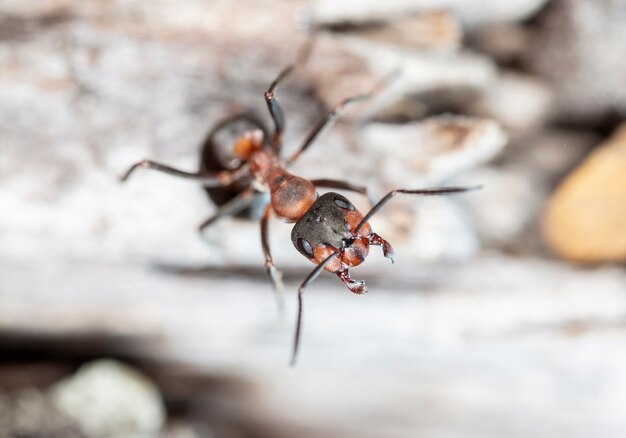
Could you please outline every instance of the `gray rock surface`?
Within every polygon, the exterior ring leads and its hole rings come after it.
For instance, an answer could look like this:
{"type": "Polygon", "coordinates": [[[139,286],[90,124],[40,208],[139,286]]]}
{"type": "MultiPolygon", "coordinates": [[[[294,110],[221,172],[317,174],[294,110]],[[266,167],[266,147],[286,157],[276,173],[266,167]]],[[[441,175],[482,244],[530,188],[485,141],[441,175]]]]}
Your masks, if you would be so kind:
{"type": "MultiPolygon", "coordinates": [[[[391,266],[376,249],[352,275],[368,282],[370,293],[361,299],[348,293],[336,278],[324,272],[305,294],[303,345],[298,368],[287,369],[296,307],[295,290],[314,265],[298,255],[289,240],[290,225],[272,222],[270,238],[277,265],[285,270],[287,309],[280,315],[263,272],[258,223],[235,220],[221,221],[201,241],[194,228],[215,210],[199,185],[145,171],[122,187],[116,179],[133,162],[148,157],[191,171],[197,167],[198,143],[217,119],[246,107],[268,120],[262,93],[280,70],[293,59],[305,37],[293,20],[322,2],[297,0],[223,2],[184,0],[114,2],[53,0],[31,2],[7,0],[0,7],[0,351],[24,348],[42,354],[119,357],[166,368],[169,378],[156,379],[169,405],[193,399],[192,410],[210,418],[197,426],[175,417],[160,432],[166,436],[377,437],[624,437],[626,278],[622,267],[577,268],[537,258],[538,251],[525,252],[539,211],[552,186],[597,140],[584,130],[546,128],[548,99],[544,83],[528,76],[501,76],[492,58],[498,48],[477,54],[461,46],[463,29],[529,18],[544,2],[421,1],[419,15],[407,17],[404,1],[387,4],[389,26],[342,30],[323,35],[310,62],[277,90],[287,116],[286,149],[293,151],[328,108],[347,96],[370,90],[400,66],[400,75],[372,102],[347,110],[348,122],[335,127],[293,167],[294,173],[313,178],[344,178],[372,188],[379,197],[390,188],[416,184],[485,184],[484,190],[453,198],[395,200],[371,224],[397,248],[397,262],[391,266]],[[512,142],[495,162],[484,164],[500,150],[505,136],[495,121],[441,116],[441,112],[472,113],[497,118],[512,130],[512,142]],[[465,138],[441,120],[470,124],[465,138]],[[448,5],[453,12],[432,11],[432,7],[448,5]]],[[[513,37],[503,42],[498,60],[515,63],[532,25],[505,25],[513,37]]],[[[334,2],[335,17],[374,14],[382,4],[334,2]]],[[[0,400],[0,426],[21,404],[20,394],[4,388],[0,400]]],[[[77,432],[71,420],[36,415],[25,430],[29,433],[44,421],[70,428],[63,438],[77,432]]],[[[545,50],[579,50],[580,40],[559,41],[545,50]]],[[[566,8],[599,8],[609,4],[572,1],[566,8]]],[[[52,375],[35,370],[40,386],[48,387],[52,375]]],[[[614,37],[594,33],[590,40],[602,45],[614,37]]],[[[585,66],[596,79],[612,73],[585,66]]],[[[361,210],[368,208],[365,198],[350,195],[361,210]]],[[[29,407],[39,414],[42,390],[29,407]]],[[[594,88],[577,79],[582,95],[594,88]]],[[[602,109],[604,84],[595,84],[602,109]]],[[[114,403],[116,410],[132,400],[129,396],[114,403]]],[[[553,71],[572,67],[562,62],[553,71]]],[[[129,416],[137,404],[121,413],[129,416]]]]}
{"type": "Polygon", "coordinates": [[[51,438],[84,438],[77,424],[68,417],[57,411],[49,400],[45,393],[33,387],[29,387],[10,392],[0,391],[0,437],[28,437],[43,436],[51,438]]]}
{"type": "Polygon", "coordinates": [[[611,112],[623,113],[626,109],[626,60],[621,54],[626,53],[626,3],[622,0],[555,0],[543,18],[543,24],[539,32],[534,35],[534,43],[528,52],[528,57],[535,71],[548,79],[555,91],[561,117],[568,117],[575,120],[598,119],[611,112]]]}
{"type": "Polygon", "coordinates": [[[408,15],[427,10],[450,10],[459,15],[466,24],[472,26],[488,23],[516,21],[525,19],[533,15],[544,6],[547,0],[512,0],[505,2],[494,0],[482,1],[468,0],[392,0],[384,2],[355,0],[342,1],[339,5],[331,0],[316,0],[310,10],[311,19],[318,23],[369,22],[387,19],[391,20],[403,15],[408,15]]]}
{"type": "Polygon", "coordinates": [[[501,123],[506,130],[513,135],[527,135],[542,128],[549,120],[553,113],[554,97],[550,87],[543,81],[533,76],[520,74],[509,71],[501,71],[499,77],[480,95],[468,105],[468,112],[473,115],[491,118],[501,123]]]}
{"type": "Polygon", "coordinates": [[[287,318],[280,319],[262,269],[234,274],[218,270],[191,270],[183,275],[147,270],[135,265],[48,265],[45,287],[41,287],[28,264],[0,263],[2,309],[1,330],[35,333],[29,321],[45,301],[49,305],[39,318],[37,334],[107,332],[109,319],[131,329],[136,318],[151,314],[154,322],[150,335],[121,345],[123,350],[186,366],[220,378],[236,375],[245,376],[254,389],[228,400],[214,400],[224,413],[260,427],[272,425],[275,436],[405,436],[419,430],[446,437],[471,436],[549,437],[554,435],[620,437],[626,429],[622,409],[626,385],[623,371],[626,359],[621,346],[625,340],[626,278],[622,269],[581,270],[550,262],[512,258],[496,254],[459,265],[415,264],[399,257],[395,265],[388,265],[381,255],[372,259],[354,274],[369,281],[370,294],[360,298],[346,292],[337,279],[325,274],[306,293],[302,356],[295,371],[287,367],[294,320],[295,289],[307,270],[287,271],[287,318]],[[96,312],[102,316],[70,323],[71,315],[96,312]]]}

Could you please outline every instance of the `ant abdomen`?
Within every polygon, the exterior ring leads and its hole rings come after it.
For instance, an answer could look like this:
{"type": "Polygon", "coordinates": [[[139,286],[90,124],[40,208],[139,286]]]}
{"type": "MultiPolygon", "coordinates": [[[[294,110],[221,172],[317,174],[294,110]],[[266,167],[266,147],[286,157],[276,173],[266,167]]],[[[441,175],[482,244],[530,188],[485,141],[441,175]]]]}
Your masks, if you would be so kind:
{"type": "MultiPolygon", "coordinates": [[[[208,175],[226,171],[234,171],[243,165],[244,160],[237,156],[236,150],[233,146],[241,135],[247,132],[260,131],[263,142],[270,137],[264,125],[254,116],[250,114],[242,114],[226,118],[215,126],[207,135],[200,148],[200,160],[199,173],[208,175]]],[[[225,205],[250,187],[251,179],[247,176],[228,185],[220,187],[203,187],[212,202],[218,207],[225,205]]],[[[258,219],[262,212],[263,202],[259,201],[248,206],[235,214],[236,217],[250,219],[258,219]]]]}

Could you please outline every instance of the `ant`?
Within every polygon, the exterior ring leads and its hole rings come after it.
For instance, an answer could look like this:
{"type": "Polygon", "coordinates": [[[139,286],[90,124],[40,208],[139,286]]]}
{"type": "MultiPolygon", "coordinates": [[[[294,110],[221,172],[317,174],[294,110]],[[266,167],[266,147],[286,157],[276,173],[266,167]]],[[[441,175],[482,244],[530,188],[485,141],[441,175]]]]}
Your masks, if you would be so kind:
{"type": "Polygon", "coordinates": [[[261,240],[267,275],[277,295],[282,291],[282,281],[271,254],[268,238],[268,223],[271,215],[294,225],[291,234],[292,243],[299,252],[316,265],[298,289],[298,310],[290,364],[295,365],[301,337],[304,291],[323,270],[336,274],[351,293],[362,295],[367,292],[365,283],[351,278],[349,269],[361,264],[368,255],[370,245],[381,246],[385,257],[394,262],[394,252],[390,243],[374,232],[368,222],[386,203],[398,194],[429,195],[442,195],[470,191],[480,187],[449,187],[393,190],[376,203],[372,202],[367,188],[352,184],[344,180],[324,179],[309,180],[291,173],[287,170],[315,141],[321,132],[335,121],[347,106],[370,97],[372,93],[350,97],[342,101],[316,124],[299,148],[288,158],[281,157],[282,140],[285,124],[283,112],[276,96],[277,86],[308,58],[312,44],[307,44],[294,62],[282,70],[263,95],[273,123],[271,137],[262,122],[249,114],[240,114],[224,119],[210,131],[202,147],[200,170],[194,174],[149,160],[143,160],[131,166],[120,180],[125,181],[139,168],[151,169],[179,177],[192,179],[201,183],[218,208],[216,212],[199,226],[200,233],[220,218],[237,214],[249,207],[265,193],[269,193],[269,203],[266,199],[260,220],[261,240]],[[232,150],[240,165],[232,169],[216,162],[215,137],[218,131],[237,122],[244,122],[252,127],[235,140],[232,150]],[[352,191],[367,196],[373,206],[365,215],[361,214],[347,198],[338,193],[331,192],[318,196],[316,188],[328,188],[352,191]]]}

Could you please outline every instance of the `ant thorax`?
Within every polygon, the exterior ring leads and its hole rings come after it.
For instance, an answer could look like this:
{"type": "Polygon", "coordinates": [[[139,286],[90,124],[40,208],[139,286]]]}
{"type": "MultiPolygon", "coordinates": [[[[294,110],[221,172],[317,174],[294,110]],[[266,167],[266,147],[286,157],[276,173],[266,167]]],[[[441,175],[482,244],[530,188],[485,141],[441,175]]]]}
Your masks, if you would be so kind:
{"type": "Polygon", "coordinates": [[[282,166],[271,151],[262,149],[253,153],[249,158],[247,162],[251,179],[251,184],[254,189],[261,192],[266,192],[270,191],[270,176],[278,170],[282,169],[282,166]]]}
{"type": "Polygon", "coordinates": [[[275,172],[270,174],[268,182],[270,190],[271,200],[271,204],[277,217],[288,222],[296,222],[304,215],[315,202],[317,198],[317,193],[314,185],[307,179],[293,175],[284,170],[280,169],[275,172]]]}

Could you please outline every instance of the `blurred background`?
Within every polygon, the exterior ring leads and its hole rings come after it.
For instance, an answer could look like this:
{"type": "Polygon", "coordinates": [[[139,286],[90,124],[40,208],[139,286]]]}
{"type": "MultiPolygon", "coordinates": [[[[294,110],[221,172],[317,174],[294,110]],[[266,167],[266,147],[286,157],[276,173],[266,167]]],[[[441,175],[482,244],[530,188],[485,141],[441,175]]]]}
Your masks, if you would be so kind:
{"type": "MultiPolygon", "coordinates": [[[[0,437],[447,437],[625,437],[626,431],[626,124],[626,0],[343,0],[126,0],[1,0],[0,5],[0,437]],[[242,218],[221,220],[200,237],[196,227],[216,209],[199,184],[144,170],[122,186],[118,177],[133,163],[146,157],[195,172],[204,136],[219,119],[248,110],[270,125],[262,94],[281,69],[293,61],[307,38],[306,27],[317,29],[312,55],[277,91],[287,119],[285,150],[294,151],[323,114],[343,99],[384,85],[371,100],[355,106],[299,160],[293,172],[309,178],[344,178],[369,187],[378,198],[392,188],[483,184],[482,191],[452,197],[395,199],[370,223],[397,251],[393,266],[376,249],[352,275],[367,282],[370,292],[363,298],[350,294],[334,275],[322,274],[306,295],[302,349],[297,368],[288,368],[298,286],[313,266],[292,247],[289,224],[271,222],[271,245],[286,282],[286,310],[280,313],[264,273],[258,221],[242,218]]],[[[352,192],[348,196],[363,210],[368,204],[352,192]]]]}

